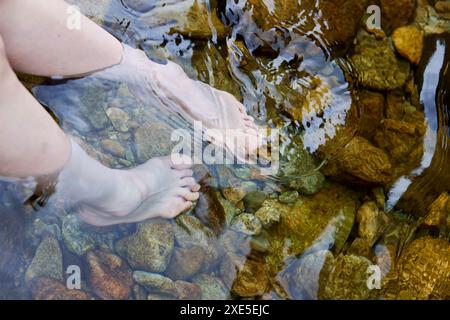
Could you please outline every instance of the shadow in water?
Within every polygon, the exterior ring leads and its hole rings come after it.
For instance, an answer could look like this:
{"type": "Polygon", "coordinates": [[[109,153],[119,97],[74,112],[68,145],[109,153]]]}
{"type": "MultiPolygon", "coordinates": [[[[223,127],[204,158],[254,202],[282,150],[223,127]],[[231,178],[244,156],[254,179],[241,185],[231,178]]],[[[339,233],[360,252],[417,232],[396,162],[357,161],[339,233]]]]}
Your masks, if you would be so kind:
{"type": "Polygon", "coordinates": [[[412,173],[410,177],[402,177],[391,190],[391,201],[395,201],[396,194],[400,194],[399,190],[407,189],[398,202],[396,207],[416,216],[421,216],[425,214],[429,206],[441,193],[450,189],[450,155],[448,150],[450,105],[449,93],[450,83],[449,73],[450,61],[450,34],[426,36],[423,56],[415,76],[420,89],[420,97],[426,114],[428,125],[424,148],[425,152],[421,166],[412,173]]]}

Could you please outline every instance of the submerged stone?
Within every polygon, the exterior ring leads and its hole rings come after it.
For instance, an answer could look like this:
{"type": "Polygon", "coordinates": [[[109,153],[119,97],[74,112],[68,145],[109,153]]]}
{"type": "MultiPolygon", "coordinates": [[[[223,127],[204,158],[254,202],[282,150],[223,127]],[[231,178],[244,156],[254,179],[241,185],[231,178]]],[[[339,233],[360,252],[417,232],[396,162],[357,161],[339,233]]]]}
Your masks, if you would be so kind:
{"type": "Polygon", "coordinates": [[[390,45],[388,39],[376,39],[375,36],[369,34],[365,31],[360,31],[357,38],[357,42],[353,54],[350,59],[356,75],[362,86],[366,88],[380,91],[393,90],[402,87],[405,83],[409,76],[410,71],[410,67],[408,62],[397,59],[394,51],[390,45]]]}
{"type": "Polygon", "coordinates": [[[25,282],[30,283],[33,279],[41,277],[48,278],[52,278],[61,281],[63,280],[63,262],[62,253],[58,242],[54,237],[46,236],[41,242],[37,249],[33,259],[27,270],[25,274],[25,282]]]}
{"type": "Polygon", "coordinates": [[[160,219],[155,219],[139,224],[136,233],[128,237],[123,238],[116,243],[116,250],[119,254],[127,259],[132,268],[139,269],[151,272],[162,272],[166,270],[171,257],[174,245],[174,230],[173,226],[169,221],[160,219]]]}

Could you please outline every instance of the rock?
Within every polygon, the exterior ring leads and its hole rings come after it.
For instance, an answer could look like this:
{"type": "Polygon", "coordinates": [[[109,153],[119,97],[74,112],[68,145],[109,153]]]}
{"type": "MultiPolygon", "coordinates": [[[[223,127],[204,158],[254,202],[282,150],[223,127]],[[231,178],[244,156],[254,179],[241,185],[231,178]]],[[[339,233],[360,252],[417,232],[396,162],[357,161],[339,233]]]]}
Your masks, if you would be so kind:
{"type": "Polygon", "coordinates": [[[111,248],[115,237],[114,233],[110,233],[100,234],[97,232],[89,232],[82,229],[86,226],[80,221],[76,215],[68,215],[63,218],[62,227],[62,235],[64,243],[68,250],[75,254],[79,256],[83,255],[89,251],[94,249],[100,246],[105,246],[111,248]]]}
{"type": "Polygon", "coordinates": [[[161,219],[155,219],[139,224],[138,229],[133,235],[119,240],[116,244],[116,250],[120,255],[125,257],[133,269],[138,269],[153,272],[162,272],[166,270],[174,247],[174,230],[173,226],[169,221],[161,219]]]}
{"type": "Polygon", "coordinates": [[[201,300],[227,300],[229,296],[225,287],[221,280],[215,277],[205,274],[201,274],[196,276],[192,281],[199,286],[201,291],[201,300]]]}
{"type": "Polygon", "coordinates": [[[354,137],[344,148],[340,150],[333,160],[328,163],[324,169],[324,174],[331,176],[340,181],[343,181],[358,185],[377,185],[384,184],[390,181],[392,173],[392,165],[388,156],[383,150],[374,146],[368,141],[361,137],[354,137]]]}
{"type": "Polygon", "coordinates": [[[238,208],[229,201],[227,199],[223,198],[221,194],[217,191],[217,197],[225,213],[225,218],[227,226],[228,225],[230,225],[235,216],[236,216],[242,212],[242,209],[238,208]]]}
{"type": "Polygon", "coordinates": [[[405,26],[407,27],[402,27],[395,30],[392,35],[392,38],[396,49],[401,56],[405,58],[412,63],[418,65],[420,61],[422,53],[423,47],[423,35],[422,31],[417,28],[413,26],[405,26]]]}
{"type": "Polygon", "coordinates": [[[92,297],[87,293],[83,291],[79,290],[68,289],[65,285],[54,279],[50,278],[37,278],[32,282],[31,287],[32,296],[33,300],[92,300],[92,297]]]}
{"type": "Polygon", "coordinates": [[[386,201],[386,198],[385,193],[383,188],[379,187],[377,188],[372,189],[372,193],[374,200],[376,204],[380,210],[384,210],[386,201]]]}
{"type": "Polygon", "coordinates": [[[124,261],[119,257],[106,251],[100,250],[88,252],[86,255],[86,261],[89,272],[89,284],[95,294],[100,298],[104,300],[127,300],[131,293],[133,283],[132,272],[124,261]]]}
{"type": "Polygon", "coordinates": [[[193,246],[188,248],[175,248],[175,249],[165,274],[172,279],[177,280],[186,280],[191,278],[200,271],[206,258],[204,250],[200,247],[196,246],[193,246]]]}
{"type": "MultiPolygon", "coordinates": [[[[396,90],[388,93],[386,101],[386,108],[385,112],[388,119],[407,122],[411,124],[418,125],[420,124],[423,125],[425,119],[423,113],[420,109],[420,102],[416,101],[413,105],[412,99],[408,98],[403,90],[396,90]]],[[[413,82],[408,85],[412,87],[409,94],[410,95],[414,95],[417,88],[413,82]]]]}
{"type": "Polygon", "coordinates": [[[333,268],[327,277],[321,277],[319,293],[319,299],[330,300],[364,300],[373,299],[377,291],[376,290],[372,292],[367,286],[368,274],[368,268],[372,265],[371,261],[365,258],[351,255],[342,255],[337,257],[333,265],[333,268]]]}
{"type": "Polygon", "coordinates": [[[327,250],[333,247],[335,252],[340,252],[348,238],[353,227],[357,206],[358,194],[337,184],[327,184],[320,192],[313,196],[300,196],[298,201],[293,205],[285,205],[274,199],[267,200],[262,207],[278,211],[281,217],[279,223],[274,225],[269,231],[271,247],[266,259],[271,274],[278,274],[279,268],[284,266],[284,262],[288,257],[301,255],[306,250],[310,251],[327,250]]]}
{"type": "Polygon", "coordinates": [[[317,193],[322,187],[325,179],[323,175],[320,171],[316,170],[318,166],[315,162],[313,157],[305,148],[302,141],[299,140],[298,136],[283,136],[283,132],[281,139],[286,139],[285,143],[281,142],[283,146],[283,151],[280,156],[280,167],[278,173],[278,177],[282,183],[287,185],[291,189],[296,190],[300,193],[310,195],[317,193]]]}
{"type": "Polygon", "coordinates": [[[324,1],[316,2],[312,0],[303,1],[299,2],[294,0],[275,0],[269,5],[263,2],[256,0],[248,0],[249,5],[248,10],[252,10],[253,18],[257,25],[265,31],[275,28],[280,28],[292,29],[296,32],[306,34],[319,27],[322,31],[321,40],[331,48],[344,49],[350,45],[355,35],[366,6],[366,1],[358,1],[354,0],[348,1],[343,0],[333,1],[324,1]],[[299,11],[303,14],[298,15],[299,11]]]}
{"type": "Polygon", "coordinates": [[[226,220],[226,214],[213,188],[200,183],[201,186],[200,195],[194,210],[193,214],[206,226],[210,228],[217,234],[221,232],[226,220]]]}
{"type": "Polygon", "coordinates": [[[100,144],[103,150],[109,153],[114,156],[122,158],[126,158],[125,157],[126,150],[125,149],[118,141],[109,139],[105,139],[100,142],[100,144]]]}
{"type": "Polygon", "coordinates": [[[175,227],[175,238],[179,247],[184,248],[190,248],[194,246],[197,246],[203,249],[205,257],[202,270],[208,270],[215,265],[220,257],[220,252],[216,236],[212,230],[206,227],[195,217],[186,215],[177,216],[175,227]]]}
{"type": "Polygon", "coordinates": [[[350,246],[345,252],[348,255],[352,255],[365,257],[369,259],[371,259],[373,254],[373,252],[372,248],[374,244],[373,241],[369,240],[365,238],[359,238],[359,237],[354,240],[353,241],[350,246]]]}
{"type": "Polygon", "coordinates": [[[198,42],[196,45],[192,58],[192,64],[196,70],[197,74],[197,79],[214,87],[219,90],[225,91],[234,95],[239,100],[241,100],[240,87],[232,78],[227,66],[227,62],[218,49],[212,42],[198,42]]]}
{"type": "Polygon", "coordinates": [[[316,252],[307,254],[301,257],[290,264],[281,275],[281,281],[285,290],[290,293],[290,297],[294,299],[312,300],[317,300],[321,283],[321,279],[327,278],[331,271],[334,263],[334,258],[332,253],[327,250],[321,250],[316,252]]]}
{"type": "Polygon", "coordinates": [[[425,227],[436,228],[442,230],[448,229],[450,232],[450,224],[447,225],[450,217],[450,197],[447,192],[443,192],[430,206],[429,211],[422,223],[425,227]]]}
{"type": "Polygon", "coordinates": [[[246,213],[243,213],[239,215],[232,221],[231,225],[231,229],[244,234],[252,236],[261,234],[262,225],[261,222],[255,215],[246,213]]]}
{"type": "Polygon", "coordinates": [[[263,263],[255,261],[248,259],[241,270],[237,274],[235,281],[233,283],[231,291],[236,295],[242,297],[251,297],[262,296],[266,291],[268,287],[269,283],[269,279],[263,263]]]}
{"type": "Polygon", "coordinates": [[[284,193],[279,196],[279,201],[284,204],[292,204],[296,203],[299,197],[299,193],[296,191],[290,191],[284,193]]]}
{"type": "Polygon", "coordinates": [[[358,235],[362,238],[368,241],[372,246],[382,233],[388,222],[388,218],[386,214],[379,210],[375,202],[370,201],[366,202],[358,209],[356,219],[358,223],[358,235]]]}
{"type": "Polygon", "coordinates": [[[139,285],[134,285],[133,288],[133,292],[135,300],[147,300],[147,293],[143,287],[139,285]]]}
{"type": "Polygon", "coordinates": [[[129,117],[127,113],[119,108],[111,107],[106,110],[106,113],[112,124],[115,129],[120,132],[128,132],[129,130],[129,124],[128,126],[129,117]]]}
{"type": "Polygon", "coordinates": [[[151,293],[147,295],[147,300],[164,301],[168,300],[170,301],[172,300],[176,300],[175,297],[169,295],[159,294],[151,293]]]}
{"type": "Polygon", "coordinates": [[[377,39],[365,31],[361,31],[358,35],[356,44],[353,55],[351,56],[350,61],[354,69],[354,73],[358,75],[358,79],[364,88],[371,89],[378,91],[394,90],[403,86],[409,76],[410,70],[409,62],[397,60],[396,56],[387,39],[377,39]]]}
{"type": "Polygon", "coordinates": [[[29,284],[33,279],[41,277],[46,278],[50,278],[61,281],[63,280],[63,266],[62,253],[58,242],[54,237],[46,236],[41,242],[37,249],[34,257],[25,274],[25,282],[29,284]]]}
{"type": "Polygon", "coordinates": [[[395,29],[407,25],[414,19],[416,6],[416,0],[400,0],[396,1],[384,0],[380,0],[381,10],[381,14],[382,26],[388,33],[395,29]]]}
{"type": "Polygon", "coordinates": [[[262,253],[268,252],[270,248],[270,242],[266,233],[262,232],[260,235],[251,238],[250,243],[251,249],[262,253]]]}
{"type": "Polygon", "coordinates": [[[444,239],[437,239],[426,236],[415,240],[406,247],[400,257],[397,267],[398,280],[387,285],[387,297],[397,299],[413,299],[417,300],[434,299],[448,299],[450,296],[450,245],[448,241],[444,239]]]}
{"type": "Polygon", "coordinates": [[[198,285],[188,282],[179,280],[174,282],[175,290],[177,294],[177,297],[182,300],[199,300],[201,297],[202,293],[200,288],[198,285]]]}
{"type": "Polygon", "coordinates": [[[137,129],[134,134],[134,138],[136,157],[139,163],[143,163],[154,157],[158,157],[170,155],[175,145],[170,138],[173,130],[166,124],[162,123],[158,123],[155,121],[147,121],[137,129]]]}
{"type": "Polygon", "coordinates": [[[444,13],[450,13],[450,3],[447,1],[436,1],[435,5],[434,6],[437,12],[444,13]]]}
{"type": "Polygon", "coordinates": [[[385,119],[379,129],[375,134],[374,141],[377,146],[385,150],[390,156],[395,165],[394,170],[394,177],[399,177],[402,173],[406,174],[419,166],[423,155],[423,135],[422,126],[418,126],[407,122],[388,119],[385,119]],[[402,171],[400,167],[405,167],[402,171]]]}
{"type": "Polygon", "coordinates": [[[176,296],[177,294],[174,283],[171,279],[158,274],[140,271],[133,271],[133,279],[139,284],[146,288],[150,292],[167,295],[176,296]]]}
{"type": "Polygon", "coordinates": [[[385,103],[385,98],[383,94],[376,92],[365,90],[360,90],[358,92],[359,104],[358,102],[360,116],[358,130],[359,135],[366,139],[370,141],[373,139],[374,135],[382,121],[384,117],[385,103]]]}
{"type": "MultiPolygon", "coordinates": [[[[227,30],[218,17],[216,13],[217,8],[211,3],[211,10],[207,9],[210,2],[203,0],[188,0],[169,2],[162,0],[150,1],[152,7],[139,21],[141,25],[154,28],[159,27],[165,27],[161,32],[165,32],[169,34],[180,34],[185,37],[193,39],[202,39],[206,40],[215,37],[222,39],[227,35],[227,30]]],[[[134,6],[140,10],[149,9],[150,5],[138,5],[134,6]]]]}
{"type": "Polygon", "coordinates": [[[271,225],[280,221],[281,214],[279,210],[275,207],[270,206],[273,202],[274,201],[265,201],[262,206],[255,214],[256,217],[260,220],[262,224],[265,228],[269,228],[271,225]]]}
{"type": "Polygon", "coordinates": [[[261,191],[254,191],[248,193],[243,200],[244,200],[245,211],[249,213],[255,213],[261,207],[263,203],[266,199],[268,195],[265,192],[261,191]]]}

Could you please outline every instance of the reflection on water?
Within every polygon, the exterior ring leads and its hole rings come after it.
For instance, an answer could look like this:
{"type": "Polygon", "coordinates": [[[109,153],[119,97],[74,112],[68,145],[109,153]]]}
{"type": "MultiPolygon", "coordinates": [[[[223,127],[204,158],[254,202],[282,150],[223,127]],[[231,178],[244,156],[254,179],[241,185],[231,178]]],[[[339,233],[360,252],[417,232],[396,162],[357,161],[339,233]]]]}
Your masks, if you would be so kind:
{"type": "MultiPolygon", "coordinates": [[[[276,176],[263,179],[249,166],[228,165],[198,166],[194,171],[202,186],[201,197],[194,209],[172,221],[154,220],[143,223],[105,228],[94,228],[83,224],[61,200],[53,198],[36,212],[20,205],[30,196],[33,188],[5,182],[1,185],[1,215],[9,227],[0,232],[15,242],[2,241],[0,265],[5,274],[1,294],[29,298],[53,297],[119,299],[217,299],[240,298],[275,299],[346,299],[449,298],[449,237],[447,142],[448,35],[426,36],[422,60],[417,67],[395,52],[389,39],[359,26],[365,10],[360,1],[217,1],[106,1],[101,4],[86,0],[72,0],[87,14],[124,42],[144,50],[151,60],[163,63],[168,59],[180,64],[189,76],[231,93],[242,102],[258,123],[281,131],[280,170],[276,176]],[[66,268],[73,265],[81,267],[82,293],[66,291],[66,268]],[[4,261],[17,262],[19,272],[12,275],[4,261]],[[12,218],[11,211],[20,212],[25,222],[12,218]],[[8,235],[17,226],[25,231],[8,235]]],[[[65,131],[75,136],[88,153],[110,167],[128,168],[171,152],[170,135],[173,129],[190,126],[188,122],[149,94],[138,95],[126,82],[89,77],[82,79],[52,82],[36,87],[34,93],[57,117],[65,131]]],[[[397,21],[389,26],[410,22],[397,21]]]]}

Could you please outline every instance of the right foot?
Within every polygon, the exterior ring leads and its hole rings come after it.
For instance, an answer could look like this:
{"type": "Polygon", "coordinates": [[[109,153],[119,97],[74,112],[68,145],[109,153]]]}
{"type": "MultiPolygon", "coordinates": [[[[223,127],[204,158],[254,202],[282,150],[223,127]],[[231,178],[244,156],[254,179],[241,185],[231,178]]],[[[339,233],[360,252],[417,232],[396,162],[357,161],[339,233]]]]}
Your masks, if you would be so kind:
{"type": "Polygon", "coordinates": [[[105,226],[124,223],[132,223],[158,217],[170,219],[189,209],[198,198],[200,186],[196,183],[189,165],[174,165],[169,156],[162,158],[154,158],[140,166],[130,170],[114,170],[121,182],[111,194],[109,199],[100,203],[81,203],[78,212],[81,219],[90,224],[98,226],[105,226]]]}

